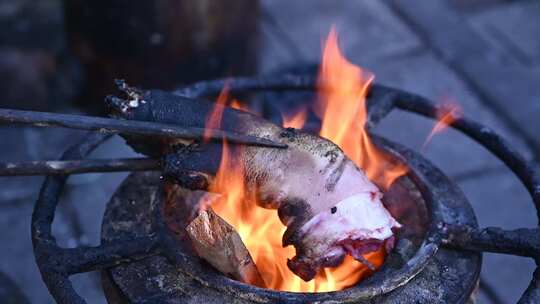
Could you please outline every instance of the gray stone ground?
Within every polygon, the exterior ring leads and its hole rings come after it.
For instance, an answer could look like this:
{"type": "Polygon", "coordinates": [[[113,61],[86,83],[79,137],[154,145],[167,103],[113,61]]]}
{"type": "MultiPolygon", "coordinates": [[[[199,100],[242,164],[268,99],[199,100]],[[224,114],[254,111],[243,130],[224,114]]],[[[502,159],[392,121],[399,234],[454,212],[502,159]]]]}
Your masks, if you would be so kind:
{"type": "MultiPolygon", "coordinates": [[[[536,133],[540,126],[540,35],[540,4],[534,1],[477,0],[383,1],[263,0],[264,11],[271,16],[273,23],[263,21],[260,70],[265,72],[290,64],[315,62],[319,60],[321,41],[334,23],[340,35],[341,46],[350,60],[373,71],[378,82],[409,90],[439,101],[452,99],[462,106],[466,115],[498,131],[531,161],[539,161],[540,141],[536,133]]],[[[449,175],[461,186],[476,211],[481,226],[501,226],[505,228],[532,227],[537,223],[532,206],[526,192],[504,166],[484,150],[454,131],[448,131],[435,137],[422,153],[449,175]]],[[[52,302],[37,270],[31,249],[29,220],[42,177],[0,179],[0,254],[0,269],[21,286],[32,303],[48,303],[52,302]]],[[[100,174],[75,178],[70,184],[54,225],[54,231],[62,245],[70,247],[79,244],[98,244],[100,221],[108,197],[126,174],[100,174]]],[[[82,133],[59,130],[40,130],[0,127],[0,160],[47,159],[57,157],[66,144],[82,133]]],[[[494,288],[505,304],[515,302],[526,287],[535,265],[527,259],[490,254],[485,256],[482,279],[494,288]]],[[[395,112],[377,127],[376,132],[415,149],[420,149],[434,122],[413,115],[395,112]]],[[[75,276],[76,288],[92,303],[104,302],[97,274],[75,276]]],[[[96,157],[129,156],[132,152],[119,140],[115,140],[96,153],[96,157]]],[[[492,303],[480,291],[478,303],[492,303]]]]}

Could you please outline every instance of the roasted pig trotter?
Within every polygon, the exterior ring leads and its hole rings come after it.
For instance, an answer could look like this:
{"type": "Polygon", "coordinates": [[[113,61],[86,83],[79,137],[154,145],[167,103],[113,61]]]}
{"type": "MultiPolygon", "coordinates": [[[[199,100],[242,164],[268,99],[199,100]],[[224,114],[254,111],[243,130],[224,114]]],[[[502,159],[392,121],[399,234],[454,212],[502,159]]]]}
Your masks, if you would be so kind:
{"type": "MultiPolygon", "coordinates": [[[[348,253],[362,262],[361,255],[392,244],[393,236],[392,229],[400,226],[382,205],[380,191],[337,145],[321,137],[290,128],[284,129],[250,113],[224,107],[220,128],[226,130],[265,138],[288,145],[288,149],[278,149],[244,146],[233,146],[231,154],[245,169],[245,189],[256,194],[258,203],[263,207],[277,209],[280,219],[287,228],[283,236],[283,246],[294,245],[297,255],[288,262],[289,268],[306,281],[312,279],[321,267],[337,267],[348,253]]],[[[152,142],[137,137],[127,137],[128,143],[139,152],[162,157],[164,175],[183,184],[190,184],[192,188],[211,183],[200,181],[215,174],[219,166],[222,146],[218,143],[189,143],[172,140],[156,139],[152,142]]],[[[108,104],[113,108],[115,115],[130,119],[153,121],[178,124],[183,126],[204,127],[206,119],[214,107],[223,107],[208,102],[194,100],[159,91],[139,91],[123,86],[130,99],[122,102],[117,98],[108,104]]]]}
{"type": "Polygon", "coordinates": [[[218,270],[231,277],[242,282],[247,283],[261,287],[265,286],[264,282],[258,271],[254,262],[239,235],[234,228],[210,209],[200,212],[198,216],[185,228],[198,255],[209,263],[218,270]]]}

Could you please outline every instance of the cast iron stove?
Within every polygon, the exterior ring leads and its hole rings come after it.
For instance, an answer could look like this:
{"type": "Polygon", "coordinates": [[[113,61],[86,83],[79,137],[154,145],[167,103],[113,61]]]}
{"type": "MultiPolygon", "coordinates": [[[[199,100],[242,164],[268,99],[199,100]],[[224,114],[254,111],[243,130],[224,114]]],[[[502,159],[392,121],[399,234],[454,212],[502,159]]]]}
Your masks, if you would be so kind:
{"type": "MultiPolygon", "coordinates": [[[[230,279],[219,273],[191,253],[180,238],[171,221],[180,210],[167,207],[162,196],[159,172],[140,172],[131,174],[118,189],[109,203],[102,224],[102,244],[94,247],[60,248],[50,230],[57,204],[68,175],[50,175],[43,184],[32,218],[32,237],[36,259],[44,280],[55,300],[61,303],[85,303],[70,284],[69,275],[102,269],[105,293],[111,303],[283,303],[308,303],[319,302],[342,303],[467,303],[478,284],[482,252],[495,252],[530,257],[540,261],[540,232],[537,228],[508,231],[497,228],[479,229],[472,209],[460,189],[439,170],[417,153],[379,137],[373,137],[374,142],[397,160],[405,163],[410,169],[408,174],[400,178],[385,194],[384,202],[389,211],[405,226],[397,235],[396,247],[388,256],[382,268],[372,276],[356,285],[341,291],[320,293],[298,293],[274,291],[244,284],[230,279]]],[[[536,207],[540,210],[540,182],[534,172],[514,149],[490,129],[465,118],[459,118],[451,125],[490,151],[506,164],[527,188],[536,207]]],[[[373,127],[395,108],[435,118],[438,110],[435,104],[419,96],[399,90],[376,84],[371,89],[368,98],[368,127],[373,127]]],[[[232,95],[256,92],[288,92],[313,91],[316,84],[314,77],[286,75],[266,78],[236,78],[227,80],[232,95]]],[[[82,159],[110,136],[102,133],[91,133],[81,142],[68,149],[61,158],[67,160],[82,159]]],[[[175,92],[190,97],[206,97],[218,95],[226,80],[199,82],[175,92]]],[[[529,286],[520,299],[520,303],[536,303],[540,301],[540,269],[538,267],[529,286]]]]}

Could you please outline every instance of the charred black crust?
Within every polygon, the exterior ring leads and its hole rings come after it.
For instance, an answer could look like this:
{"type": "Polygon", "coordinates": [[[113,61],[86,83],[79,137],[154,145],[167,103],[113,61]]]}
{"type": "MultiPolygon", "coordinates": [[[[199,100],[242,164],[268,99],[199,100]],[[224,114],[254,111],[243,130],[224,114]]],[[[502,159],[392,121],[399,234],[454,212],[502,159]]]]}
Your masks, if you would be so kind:
{"type": "Polygon", "coordinates": [[[167,182],[171,182],[177,184],[182,187],[191,190],[206,190],[209,186],[209,182],[207,178],[199,173],[190,171],[178,171],[173,174],[164,174],[163,176],[167,182]]]}
{"type": "Polygon", "coordinates": [[[162,172],[165,178],[169,181],[174,182],[186,188],[193,190],[204,190],[208,188],[209,184],[208,175],[214,175],[218,170],[221,158],[221,146],[218,144],[209,144],[201,146],[197,144],[188,145],[177,144],[172,147],[174,152],[164,155],[161,159],[162,172]]]}
{"type": "Polygon", "coordinates": [[[288,258],[287,265],[290,270],[301,278],[306,282],[312,280],[320,269],[326,267],[336,267],[342,264],[346,254],[342,254],[326,257],[322,259],[317,259],[302,257],[302,254],[297,250],[296,256],[289,260],[288,258]]]}
{"type": "MultiPolygon", "coordinates": [[[[336,185],[340,179],[344,171],[347,160],[348,159],[343,158],[336,169],[332,172],[331,176],[328,179],[325,185],[325,189],[330,192],[331,191],[333,191],[336,185]]],[[[334,162],[335,164],[335,159],[334,162]]]]}
{"type": "Polygon", "coordinates": [[[307,282],[314,278],[316,274],[316,269],[319,267],[314,267],[311,265],[298,260],[295,256],[293,259],[288,259],[287,264],[288,268],[294,273],[307,282]]]}
{"type": "Polygon", "coordinates": [[[217,172],[221,159],[221,152],[222,146],[219,144],[212,144],[201,145],[195,144],[188,145],[176,144],[173,149],[173,152],[165,155],[162,158],[162,168],[164,173],[173,175],[177,172],[188,171],[195,171],[213,175],[217,172]]]}
{"type": "Polygon", "coordinates": [[[290,270],[301,278],[305,281],[309,281],[314,278],[317,273],[321,268],[328,267],[336,267],[342,264],[346,255],[345,252],[340,253],[335,255],[325,255],[324,257],[320,258],[307,257],[304,246],[296,246],[296,255],[291,259],[287,260],[287,265],[290,270]]]}
{"type": "MultiPolygon", "coordinates": [[[[199,173],[187,169],[183,166],[187,153],[185,154],[177,153],[165,155],[160,161],[162,168],[162,175],[165,179],[168,182],[176,184],[191,190],[204,190],[208,188],[209,182],[205,176],[199,173]]],[[[188,151],[189,147],[186,146],[179,149],[180,150],[188,151]]]]}
{"type": "Polygon", "coordinates": [[[345,256],[345,254],[341,254],[339,255],[332,256],[326,257],[324,258],[321,263],[321,267],[336,267],[342,264],[344,260],[345,256]]]}
{"type": "Polygon", "coordinates": [[[299,134],[299,132],[297,129],[291,128],[286,128],[282,131],[280,132],[279,137],[283,138],[289,141],[290,142],[294,142],[297,138],[299,134]]]}
{"type": "MultiPolygon", "coordinates": [[[[270,193],[259,193],[258,202],[257,202],[261,207],[269,209],[278,209],[280,205],[280,203],[276,197],[276,196],[270,193]]],[[[266,173],[265,175],[258,177],[260,178],[255,178],[248,175],[246,176],[246,180],[250,180],[248,181],[254,180],[256,185],[255,189],[260,189],[261,185],[262,185],[266,178],[266,173]]],[[[283,220],[281,221],[285,224],[286,224],[283,220]]],[[[279,214],[279,209],[278,211],[278,216],[279,214]]]]}
{"type": "Polygon", "coordinates": [[[281,203],[278,212],[281,221],[287,224],[287,228],[282,237],[282,246],[285,247],[290,245],[294,245],[298,251],[299,247],[295,245],[300,244],[302,236],[300,229],[310,218],[312,211],[310,204],[303,199],[297,198],[292,198],[281,203]]]}
{"type": "Polygon", "coordinates": [[[285,223],[289,222],[291,218],[299,218],[303,216],[308,213],[310,208],[309,204],[302,199],[298,198],[290,198],[285,201],[281,202],[280,206],[278,210],[278,215],[281,221],[285,223]]]}
{"type": "Polygon", "coordinates": [[[176,143],[170,146],[171,150],[174,151],[175,154],[179,154],[186,155],[193,152],[198,150],[198,144],[196,143],[190,144],[176,143]]]}
{"type": "Polygon", "coordinates": [[[337,160],[338,159],[341,152],[340,150],[336,149],[332,149],[328,151],[324,154],[324,157],[328,157],[329,158],[329,162],[330,164],[334,164],[337,160]]]}
{"type": "Polygon", "coordinates": [[[126,95],[131,96],[134,94],[138,94],[141,95],[145,92],[144,91],[138,88],[129,86],[125,80],[123,79],[115,79],[114,82],[118,89],[119,90],[125,93],[126,95]]]}
{"type": "Polygon", "coordinates": [[[123,105],[127,103],[127,100],[125,100],[113,95],[109,95],[105,97],[105,104],[109,112],[111,117],[117,117],[115,118],[123,117],[127,116],[121,111],[123,105]]]}

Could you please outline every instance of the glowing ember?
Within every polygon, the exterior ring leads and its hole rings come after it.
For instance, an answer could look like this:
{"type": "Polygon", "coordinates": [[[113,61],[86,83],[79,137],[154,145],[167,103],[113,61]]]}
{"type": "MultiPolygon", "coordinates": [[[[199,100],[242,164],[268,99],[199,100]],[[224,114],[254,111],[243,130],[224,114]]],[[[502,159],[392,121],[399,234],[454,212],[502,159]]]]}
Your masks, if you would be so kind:
{"type": "MultiPolygon", "coordinates": [[[[214,181],[210,187],[210,191],[224,194],[210,205],[218,215],[235,227],[254,260],[268,288],[285,291],[306,292],[319,292],[340,290],[355,284],[373,272],[364,265],[348,255],[342,264],[334,268],[323,268],[312,281],[306,282],[291,272],[287,266],[287,260],[296,254],[293,246],[282,248],[282,236],[286,228],[280,221],[276,211],[262,208],[257,205],[256,195],[246,190],[244,183],[245,172],[241,162],[235,160],[230,148],[225,142],[220,168],[214,181]]],[[[332,29],[324,49],[320,78],[319,96],[316,111],[321,117],[323,122],[320,135],[331,140],[342,148],[349,158],[362,168],[373,181],[387,188],[397,177],[407,172],[406,167],[390,163],[388,157],[371,144],[368,134],[364,130],[366,119],[366,93],[374,76],[347,61],[341,54],[338,47],[336,33],[332,29]]],[[[305,123],[307,112],[306,108],[284,115],[284,127],[301,128],[305,123]]],[[[386,253],[382,250],[364,255],[364,258],[377,268],[383,263],[386,253]]],[[[216,110],[208,117],[207,126],[219,127],[222,111],[216,110]]],[[[227,99],[227,91],[225,88],[217,101],[223,105],[227,99]]],[[[234,101],[233,106],[238,109],[247,109],[240,102],[234,101]]],[[[234,149],[243,149],[235,146],[234,149]]]]}

